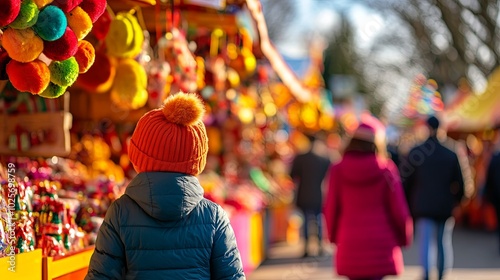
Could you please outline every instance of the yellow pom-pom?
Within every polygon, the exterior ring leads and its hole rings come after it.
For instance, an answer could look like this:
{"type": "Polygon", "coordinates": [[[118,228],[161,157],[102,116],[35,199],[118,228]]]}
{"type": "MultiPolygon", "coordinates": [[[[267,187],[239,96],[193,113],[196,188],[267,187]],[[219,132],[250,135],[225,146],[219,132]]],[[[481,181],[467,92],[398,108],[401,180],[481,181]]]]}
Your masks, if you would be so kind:
{"type": "Polygon", "coordinates": [[[205,108],[203,102],[197,94],[193,93],[186,93],[180,92],[176,94],[171,95],[165,100],[163,108],[163,112],[165,116],[167,121],[173,123],[181,125],[188,126],[193,125],[201,120],[205,112],[205,108]]]}

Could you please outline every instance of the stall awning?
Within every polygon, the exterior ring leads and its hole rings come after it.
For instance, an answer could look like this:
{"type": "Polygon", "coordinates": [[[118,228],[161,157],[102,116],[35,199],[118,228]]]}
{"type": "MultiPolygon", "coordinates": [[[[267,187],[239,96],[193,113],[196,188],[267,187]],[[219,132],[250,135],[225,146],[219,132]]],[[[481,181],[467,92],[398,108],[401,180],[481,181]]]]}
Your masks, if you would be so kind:
{"type": "Polygon", "coordinates": [[[459,104],[451,110],[445,112],[445,121],[448,131],[473,132],[492,128],[499,124],[500,124],[500,113],[498,109],[500,106],[500,68],[497,68],[489,77],[487,86],[483,93],[479,94],[472,94],[468,96],[459,104]]]}

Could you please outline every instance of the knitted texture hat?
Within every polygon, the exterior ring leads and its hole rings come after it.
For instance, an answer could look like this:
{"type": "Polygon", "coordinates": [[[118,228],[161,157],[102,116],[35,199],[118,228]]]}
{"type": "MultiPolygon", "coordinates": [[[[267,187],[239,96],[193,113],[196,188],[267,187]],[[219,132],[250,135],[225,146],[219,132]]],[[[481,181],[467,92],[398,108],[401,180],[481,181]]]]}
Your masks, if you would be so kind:
{"type": "Polygon", "coordinates": [[[165,101],[163,107],[149,111],[139,120],[132,136],[128,150],[129,157],[137,172],[158,171],[178,172],[193,175],[197,175],[201,173],[205,167],[208,150],[208,139],[205,127],[202,121],[204,113],[204,106],[201,100],[196,94],[180,92],[170,96],[165,101]]]}
{"type": "Polygon", "coordinates": [[[367,142],[374,143],[375,141],[375,137],[376,131],[374,127],[371,125],[363,122],[359,124],[359,125],[356,129],[352,137],[354,139],[362,140],[367,142]]]}

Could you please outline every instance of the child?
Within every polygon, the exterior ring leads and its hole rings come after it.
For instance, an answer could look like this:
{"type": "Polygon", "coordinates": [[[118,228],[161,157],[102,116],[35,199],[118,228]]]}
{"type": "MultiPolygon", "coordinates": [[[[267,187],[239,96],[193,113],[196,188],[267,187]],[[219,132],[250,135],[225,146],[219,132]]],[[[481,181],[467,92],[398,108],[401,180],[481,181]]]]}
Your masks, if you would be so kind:
{"type": "Polygon", "coordinates": [[[234,233],[227,215],[221,207],[203,197],[204,192],[196,176],[202,172],[205,167],[208,149],[208,139],[202,119],[204,112],[204,105],[196,94],[178,93],[167,98],[162,108],[149,111],[139,121],[131,138],[128,151],[130,160],[138,174],[128,185],[124,195],[118,199],[110,206],[98,234],[86,279],[245,279],[241,260],[234,233]]]}

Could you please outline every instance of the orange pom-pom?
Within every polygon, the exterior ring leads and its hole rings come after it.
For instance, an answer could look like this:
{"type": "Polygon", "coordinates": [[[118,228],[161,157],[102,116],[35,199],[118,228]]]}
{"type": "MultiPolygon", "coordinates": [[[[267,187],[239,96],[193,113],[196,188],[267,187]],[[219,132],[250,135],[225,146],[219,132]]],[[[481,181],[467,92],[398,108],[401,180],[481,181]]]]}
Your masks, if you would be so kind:
{"type": "Polygon", "coordinates": [[[45,90],[49,84],[50,80],[50,72],[48,67],[45,63],[38,59],[31,62],[23,63],[13,60],[8,63],[6,68],[7,74],[13,86],[18,90],[22,92],[29,92],[33,94],[39,94],[45,90]]]}
{"type": "Polygon", "coordinates": [[[78,49],[74,57],[75,57],[76,60],[79,66],[79,73],[86,73],[93,64],[95,60],[95,49],[91,43],[85,40],[81,40],[78,45],[78,49]]]}
{"type": "Polygon", "coordinates": [[[42,39],[36,35],[33,29],[29,28],[23,29],[19,29],[7,28],[3,33],[2,42],[2,46],[7,52],[12,59],[21,62],[29,62],[35,60],[42,52],[44,47],[42,39]]]}
{"type": "Polygon", "coordinates": [[[163,112],[167,121],[173,123],[186,126],[194,125],[201,120],[205,112],[205,108],[203,102],[197,94],[193,93],[186,93],[180,92],[174,95],[170,95],[165,101],[163,108],[163,112]]]}
{"type": "Polygon", "coordinates": [[[67,23],[68,21],[68,26],[72,29],[76,36],[78,40],[82,40],[91,31],[93,26],[91,18],[89,16],[81,7],[77,6],[71,11],[66,13],[67,23]]]}

